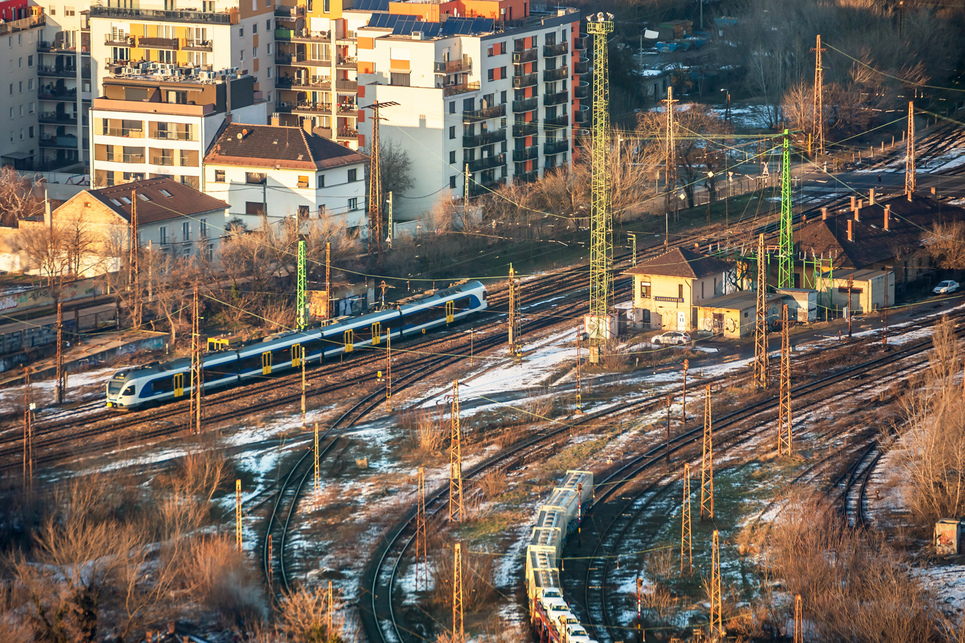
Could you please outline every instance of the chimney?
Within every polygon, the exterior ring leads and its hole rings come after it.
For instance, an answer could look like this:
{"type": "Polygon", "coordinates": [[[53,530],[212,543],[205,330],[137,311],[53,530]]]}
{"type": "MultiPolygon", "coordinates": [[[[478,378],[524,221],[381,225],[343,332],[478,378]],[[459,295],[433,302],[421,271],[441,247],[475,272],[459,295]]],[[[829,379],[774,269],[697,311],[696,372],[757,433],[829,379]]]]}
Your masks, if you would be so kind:
{"type": "Polygon", "coordinates": [[[857,202],[857,210],[859,210],[863,208],[863,199],[858,199],[857,202]]]}
{"type": "Polygon", "coordinates": [[[856,221],[860,221],[860,210],[856,208],[856,209],[853,210],[853,219],[856,221]]]}
{"type": "Polygon", "coordinates": [[[847,238],[849,242],[853,242],[853,221],[849,219],[847,222],[847,238]]]}
{"type": "Polygon", "coordinates": [[[272,114],[270,118],[269,125],[274,126],[279,126],[280,124],[280,118],[279,114],[276,112],[272,114]]]}
{"type": "Polygon", "coordinates": [[[850,206],[853,211],[856,207],[856,197],[851,195],[850,200],[850,206]]]}
{"type": "Polygon", "coordinates": [[[886,232],[890,229],[890,205],[884,205],[884,218],[883,227],[886,232]]]}
{"type": "Polygon", "coordinates": [[[226,99],[226,109],[225,122],[230,125],[232,121],[231,87],[231,81],[229,77],[225,77],[224,81],[225,85],[226,99]]]}
{"type": "Polygon", "coordinates": [[[828,213],[828,209],[827,207],[823,207],[821,208],[822,220],[827,220],[828,213]]]}
{"type": "Polygon", "coordinates": [[[875,189],[871,187],[869,197],[869,205],[871,206],[875,205],[875,189]]]}
{"type": "Polygon", "coordinates": [[[301,123],[303,129],[307,134],[311,135],[313,132],[313,120],[309,117],[305,117],[307,118],[302,118],[301,123]]]}

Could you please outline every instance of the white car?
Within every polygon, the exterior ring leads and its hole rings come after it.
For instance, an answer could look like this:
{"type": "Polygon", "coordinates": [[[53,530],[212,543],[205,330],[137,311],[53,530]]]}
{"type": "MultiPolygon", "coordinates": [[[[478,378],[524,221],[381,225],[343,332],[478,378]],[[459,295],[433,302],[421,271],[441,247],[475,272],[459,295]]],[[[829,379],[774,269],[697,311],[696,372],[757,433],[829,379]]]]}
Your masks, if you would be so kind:
{"type": "Polygon", "coordinates": [[[679,331],[670,331],[656,336],[650,341],[656,345],[685,345],[690,343],[691,339],[687,333],[679,331]]]}
{"type": "Polygon", "coordinates": [[[959,287],[959,283],[955,281],[951,280],[944,280],[937,285],[932,291],[936,294],[948,294],[957,291],[959,287]]]}

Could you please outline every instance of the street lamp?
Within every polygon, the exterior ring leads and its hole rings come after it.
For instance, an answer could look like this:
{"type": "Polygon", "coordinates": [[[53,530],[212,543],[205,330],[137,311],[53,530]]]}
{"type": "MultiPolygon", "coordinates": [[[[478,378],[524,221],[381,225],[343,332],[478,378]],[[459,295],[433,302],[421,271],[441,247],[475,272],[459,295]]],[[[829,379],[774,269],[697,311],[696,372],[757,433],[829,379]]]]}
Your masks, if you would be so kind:
{"type": "Polygon", "coordinates": [[[707,189],[708,200],[707,201],[707,223],[711,222],[710,221],[710,214],[711,192],[711,182],[714,176],[713,171],[708,171],[707,176],[707,183],[704,184],[707,189]]]}
{"type": "Polygon", "coordinates": [[[730,91],[723,87],[720,91],[726,93],[726,99],[725,120],[730,123],[731,120],[731,97],[729,92],[730,91]]]}

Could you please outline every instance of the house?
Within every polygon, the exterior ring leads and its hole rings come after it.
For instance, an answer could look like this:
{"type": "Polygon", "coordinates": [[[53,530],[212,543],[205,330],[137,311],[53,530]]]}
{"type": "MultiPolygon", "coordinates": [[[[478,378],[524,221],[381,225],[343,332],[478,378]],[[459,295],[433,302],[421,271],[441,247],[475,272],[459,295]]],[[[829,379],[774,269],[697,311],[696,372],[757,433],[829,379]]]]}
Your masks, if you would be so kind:
{"type": "Polygon", "coordinates": [[[106,188],[85,190],[71,198],[39,222],[21,221],[21,229],[48,227],[64,230],[69,237],[86,239],[83,246],[75,250],[76,258],[64,257],[62,261],[73,261],[80,269],[71,271],[85,276],[118,270],[123,264],[129,250],[132,209],[136,206],[139,246],[150,246],[173,256],[186,257],[205,252],[209,256],[220,245],[228,204],[168,178],[144,180],[106,188]]]}
{"type": "Polygon", "coordinates": [[[633,321],[645,328],[690,331],[699,329],[698,306],[704,302],[732,291],[734,282],[734,265],[689,249],[677,248],[653,258],[623,273],[633,277],[633,321]]]}
{"type": "Polygon", "coordinates": [[[205,193],[230,203],[230,218],[238,218],[250,229],[260,226],[262,213],[270,222],[296,216],[301,220],[312,218],[335,218],[350,227],[365,225],[366,190],[365,169],[366,156],[298,127],[229,124],[214,143],[204,160],[205,193]]]}
{"type": "MultiPolygon", "coordinates": [[[[728,338],[742,338],[754,332],[756,325],[757,291],[741,291],[706,300],[697,305],[698,329],[728,338]]],[[[787,301],[787,296],[780,294],[766,296],[766,318],[769,323],[780,317],[782,307],[787,301]]]]}

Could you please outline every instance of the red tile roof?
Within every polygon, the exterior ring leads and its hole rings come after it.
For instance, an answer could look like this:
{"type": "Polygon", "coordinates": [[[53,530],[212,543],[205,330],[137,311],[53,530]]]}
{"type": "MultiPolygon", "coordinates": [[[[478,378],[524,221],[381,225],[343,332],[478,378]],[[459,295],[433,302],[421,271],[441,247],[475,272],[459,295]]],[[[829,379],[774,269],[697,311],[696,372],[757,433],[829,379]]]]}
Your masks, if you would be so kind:
{"type": "Polygon", "coordinates": [[[229,124],[212,146],[205,159],[205,163],[246,167],[272,167],[312,171],[347,165],[364,163],[367,157],[327,139],[307,133],[304,128],[264,125],[229,124]]]}
{"type": "Polygon", "coordinates": [[[630,275],[657,275],[698,279],[708,275],[724,272],[731,268],[732,264],[714,257],[710,257],[694,251],[681,248],[677,248],[651,259],[623,273],[630,275]]]}
{"type": "Polygon", "coordinates": [[[139,224],[149,223],[187,216],[191,217],[212,212],[222,212],[229,207],[228,203],[207,195],[169,178],[155,178],[142,180],[104,188],[86,191],[91,195],[126,220],[130,222],[133,193],[137,193],[137,215],[139,224]]]}

